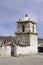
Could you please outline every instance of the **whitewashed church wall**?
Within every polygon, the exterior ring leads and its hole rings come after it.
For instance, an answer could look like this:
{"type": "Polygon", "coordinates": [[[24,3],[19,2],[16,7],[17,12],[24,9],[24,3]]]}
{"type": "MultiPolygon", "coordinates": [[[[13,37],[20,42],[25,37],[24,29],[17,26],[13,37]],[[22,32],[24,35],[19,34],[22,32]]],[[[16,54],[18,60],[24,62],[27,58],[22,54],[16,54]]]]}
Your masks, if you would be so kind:
{"type": "Polygon", "coordinates": [[[26,55],[31,54],[31,47],[30,46],[24,47],[17,46],[17,55],[20,55],[18,54],[22,55],[26,55]]]}
{"type": "Polygon", "coordinates": [[[36,25],[34,25],[34,32],[36,33],[37,32],[36,29],[36,25]]]}
{"type": "Polygon", "coordinates": [[[31,35],[30,33],[30,44],[33,50],[33,52],[37,53],[38,51],[38,44],[37,35],[31,35]]]}
{"type": "Polygon", "coordinates": [[[30,30],[30,23],[27,23],[25,26],[25,32],[29,32],[30,30]]]}
{"type": "Polygon", "coordinates": [[[11,46],[6,46],[6,49],[5,56],[11,56],[11,46]]]}
{"type": "Polygon", "coordinates": [[[17,49],[17,55],[27,55],[36,54],[36,51],[35,53],[36,50],[35,51],[33,46],[29,46],[23,47],[18,46],[17,49]]]}
{"type": "Polygon", "coordinates": [[[17,24],[17,32],[22,32],[22,25],[24,24],[17,24]]]}
{"type": "Polygon", "coordinates": [[[2,49],[1,55],[4,56],[6,55],[6,48],[3,44],[2,49]]]}
{"type": "Polygon", "coordinates": [[[2,47],[0,47],[0,57],[2,52],[2,47]]]}
{"type": "Polygon", "coordinates": [[[22,32],[22,27],[18,28],[17,27],[17,32],[22,32]]]}
{"type": "Polygon", "coordinates": [[[32,33],[32,23],[30,21],[30,30],[32,33]]]}
{"type": "Polygon", "coordinates": [[[33,25],[34,27],[34,33],[36,33],[36,25],[31,23],[30,24],[30,29],[32,33],[33,31],[33,25]]]}
{"type": "Polygon", "coordinates": [[[12,55],[16,56],[17,54],[16,49],[16,45],[15,48],[14,46],[12,50],[11,46],[2,46],[1,50],[1,54],[0,52],[1,56],[6,56],[7,57],[11,56],[11,50],[15,53],[12,55]]]}

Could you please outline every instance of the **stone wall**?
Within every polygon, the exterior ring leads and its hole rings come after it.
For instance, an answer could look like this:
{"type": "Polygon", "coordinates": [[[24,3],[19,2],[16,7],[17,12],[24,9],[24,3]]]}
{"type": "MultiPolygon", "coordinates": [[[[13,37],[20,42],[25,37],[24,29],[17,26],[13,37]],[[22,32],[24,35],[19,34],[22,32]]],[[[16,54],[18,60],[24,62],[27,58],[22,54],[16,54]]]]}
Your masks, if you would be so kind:
{"type": "Polygon", "coordinates": [[[30,44],[30,35],[28,34],[19,34],[17,35],[16,33],[16,41],[19,41],[19,44],[24,44],[22,45],[29,44],[30,44]]]}

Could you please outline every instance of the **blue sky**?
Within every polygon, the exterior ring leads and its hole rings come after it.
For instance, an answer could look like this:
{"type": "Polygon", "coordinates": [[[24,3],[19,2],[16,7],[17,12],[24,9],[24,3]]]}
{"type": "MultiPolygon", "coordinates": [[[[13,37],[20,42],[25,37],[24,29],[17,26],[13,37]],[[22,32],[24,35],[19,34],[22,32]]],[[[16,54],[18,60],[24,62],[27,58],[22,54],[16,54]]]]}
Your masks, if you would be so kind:
{"type": "Polygon", "coordinates": [[[43,38],[43,0],[0,0],[0,36],[14,36],[15,30],[16,32],[16,22],[20,17],[21,19],[26,15],[24,14],[28,13],[30,18],[33,20],[35,20],[36,24],[37,22],[37,27],[38,37],[43,38]]]}

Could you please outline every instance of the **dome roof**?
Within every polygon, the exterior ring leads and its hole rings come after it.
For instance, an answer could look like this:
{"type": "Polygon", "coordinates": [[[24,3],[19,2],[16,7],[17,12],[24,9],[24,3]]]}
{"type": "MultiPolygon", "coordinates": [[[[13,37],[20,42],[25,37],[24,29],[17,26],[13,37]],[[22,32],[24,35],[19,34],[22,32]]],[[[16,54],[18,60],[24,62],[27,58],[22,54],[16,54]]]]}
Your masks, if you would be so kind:
{"type": "Polygon", "coordinates": [[[23,21],[25,21],[30,20],[30,19],[27,14],[26,14],[24,18],[23,17],[23,21]]]}

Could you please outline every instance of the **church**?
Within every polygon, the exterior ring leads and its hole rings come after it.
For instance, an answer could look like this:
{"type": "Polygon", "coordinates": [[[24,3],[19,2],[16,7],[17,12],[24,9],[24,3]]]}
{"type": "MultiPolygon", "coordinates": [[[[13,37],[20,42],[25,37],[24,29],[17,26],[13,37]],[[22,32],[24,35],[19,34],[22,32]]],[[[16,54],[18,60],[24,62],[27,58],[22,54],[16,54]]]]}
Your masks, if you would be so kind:
{"type": "Polygon", "coordinates": [[[24,18],[21,20],[20,18],[17,22],[17,31],[15,33],[15,41],[13,40],[7,43],[3,43],[1,46],[1,51],[3,52],[0,52],[1,54],[0,55],[2,55],[3,57],[3,55],[7,56],[11,56],[22,55],[28,55],[37,54],[38,52],[38,36],[37,38],[38,34],[36,30],[36,22],[31,20],[28,16],[27,13],[24,18]]]}

